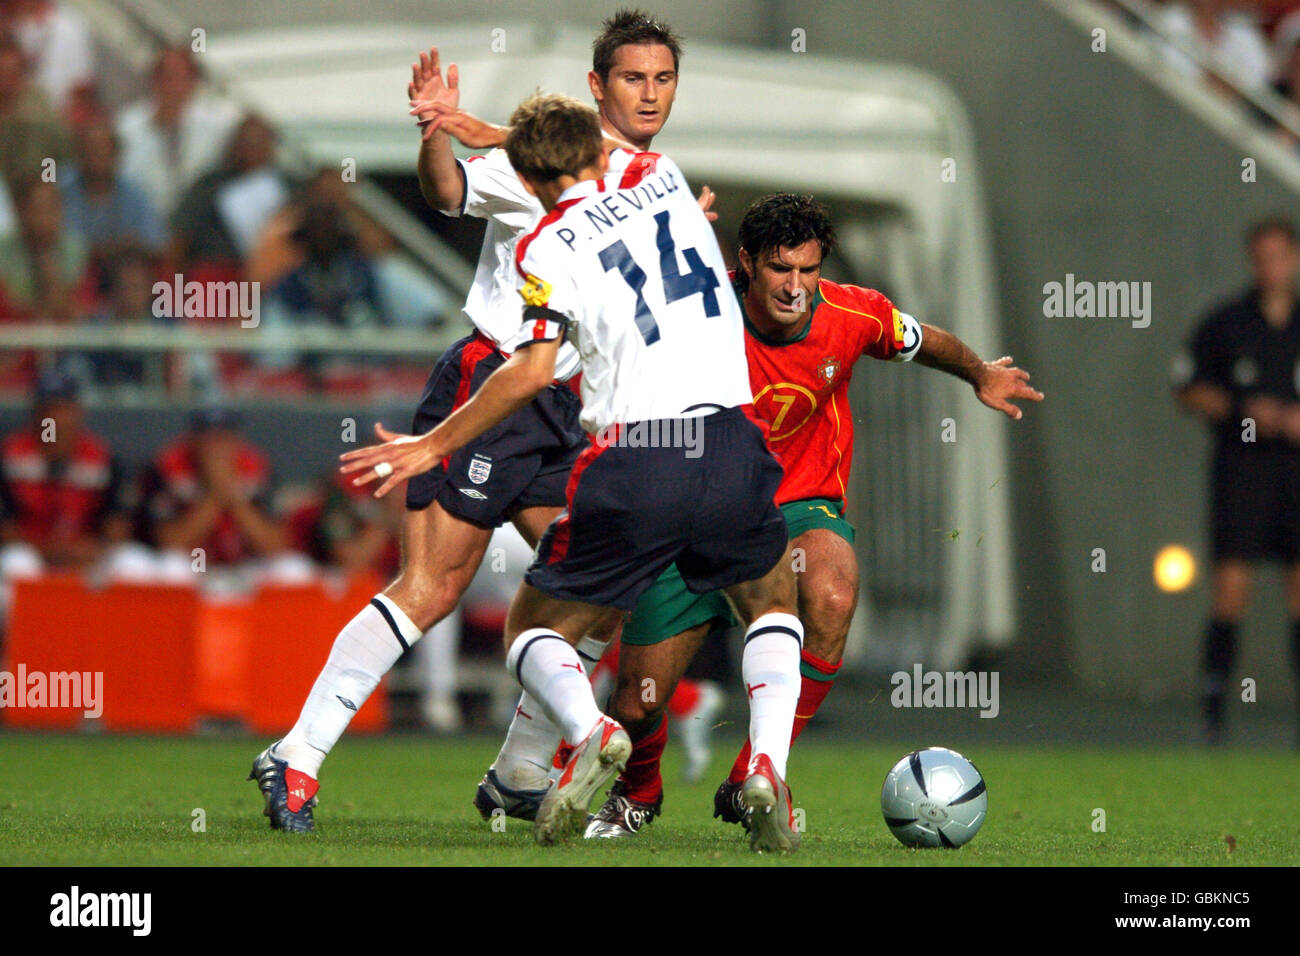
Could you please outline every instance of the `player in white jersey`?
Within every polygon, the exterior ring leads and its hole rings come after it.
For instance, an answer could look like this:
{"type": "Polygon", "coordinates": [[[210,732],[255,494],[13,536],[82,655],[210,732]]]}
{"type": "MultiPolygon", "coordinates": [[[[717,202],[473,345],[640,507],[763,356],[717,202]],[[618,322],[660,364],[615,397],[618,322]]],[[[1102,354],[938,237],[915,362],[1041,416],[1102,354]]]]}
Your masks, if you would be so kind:
{"type": "Polygon", "coordinates": [[[568,314],[576,330],[576,345],[583,363],[581,422],[589,434],[619,422],[686,417],[750,401],[747,367],[743,361],[743,323],[733,297],[725,295],[729,280],[713,232],[672,161],[653,153],[637,153],[615,184],[608,176],[572,186],[535,230],[518,243],[517,253],[525,300],[568,314]],[[654,347],[664,339],[691,343],[689,348],[654,347]],[[555,284],[538,276],[556,275],[555,284]]]}
{"type": "MultiPolygon", "coordinates": [[[[510,520],[532,545],[562,508],[568,475],[586,440],[579,423],[580,400],[563,382],[555,381],[511,418],[407,482],[401,573],[342,629],[293,729],[255,759],[250,778],[257,780],[272,828],[300,832],[312,830],[320,766],[351,720],[396,660],[454,607],[480,565],[494,528],[510,520]]],[[[509,355],[519,325],[513,250],[517,238],[535,226],[544,210],[524,188],[501,151],[461,163],[452,155],[449,135],[435,124],[434,104],[454,115],[458,107],[458,79],[453,65],[444,83],[436,49],[416,63],[408,92],[423,130],[418,170],[426,199],[441,211],[486,217],[489,225],[474,284],[464,307],[476,330],[443,354],[430,377],[412,426],[417,433],[433,427],[465,403],[509,355]]],[[[606,135],[644,149],[668,118],[676,88],[680,41],[667,27],[636,11],[619,13],[607,20],[595,44],[590,82],[606,135]]],[[[536,790],[491,785],[496,776],[490,770],[482,789],[494,799],[507,797],[535,810],[544,792],[545,774],[536,790]]],[[[618,622],[612,619],[582,645],[587,658],[597,659],[618,622]]],[[[513,735],[516,746],[534,733],[552,741],[557,731],[541,718],[513,735]]],[[[577,371],[577,354],[570,349],[558,357],[555,379],[563,379],[577,371]]],[[[634,154],[619,150],[613,161],[616,169],[634,154]]],[[[395,434],[376,425],[381,440],[395,434]]],[[[525,694],[520,708],[532,705],[525,694]]]]}
{"type": "MultiPolygon", "coordinates": [[[[587,80],[599,106],[606,137],[635,142],[639,149],[649,149],[651,137],[666,118],[675,86],[675,61],[679,42],[669,29],[640,11],[620,11],[608,20],[593,46],[593,69],[587,80]]],[[[549,785],[548,773],[560,733],[526,695],[520,700],[499,753],[478,784],[473,802],[486,821],[503,810],[509,816],[532,819],[549,785]]],[[[493,304],[513,300],[513,267],[507,256],[513,246],[505,220],[536,200],[522,188],[502,150],[461,163],[465,183],[464,210],[480,214],[494,213],[478,267],[478,283],[470,304],[488,305],[487,294],[477,296],[480,287],[490,292],[493,304]]],[[[448,132],[466,146],[474,149],[503,146],[509,128],[488,123],[460,108],[455,67],[449,68],[447,86],[426,82],[425,74],[438,78],[436,49],[425,59],[412,84],[412,113],[419,117],[428,137],[435,131],[448,132]]],[[[608,633],[590,635],[578,648],[587,664],[594,664],[606,648],[608,633]]],[[[613,148],[606,180],[615,185],[632,153],[613,148]]],[[[421,181],[432,204],[452,205],[452,194],[439,199],[438,182],[431,172],[421,181]]],[[[572,349],[566,346],[557,365],[562,376],[572,367],[572,349]]],[[[707,211],[713,203],[713,195],[705,185],[699,203],[707,211]]],[[[450,167],[442,173],[442,183],[458,184],[450,167]]]]}
{"type": "Polygon", "coordinates": [[[551,95],[528,99],[513,115],[506,147],[518,175],[549,211],[536,230],[520,242],[516,254],[523,279],[524,322],[515,352],[466,405],[428,432],[345,454],[343,470],[361,484],[378,480],[380,496],[447,456],[524,405],[553,378],[559,347],[567,336],[575,341],[583,367],[584,424],[592,438],[567,483],[567,509],[548,528],[511,609],[506,627],[507,665],[574,748],[560,777],[543,801],[534,824],[538,842],[550,845],[585,826],[590,797],[624,765],[632,744],[618,723],[600,713],[574,645],[598,621],[631,609],[642,592],[674,561],[691,591],[725,590],[747,627],[741,670],[750,696],[750,729],[754,756],[742,791],[751,815],[752,849],[791,852],[799,846],[785,773],[798,690],[802,635],[783,519],[773,500],[783,474],[752,411],[740,309],[729,295],[723,258],[706,219],[672,160],[650,152],[635,155],[615,189],[604,178],[608,165],[595,112],[568,97],[551,95]]]}

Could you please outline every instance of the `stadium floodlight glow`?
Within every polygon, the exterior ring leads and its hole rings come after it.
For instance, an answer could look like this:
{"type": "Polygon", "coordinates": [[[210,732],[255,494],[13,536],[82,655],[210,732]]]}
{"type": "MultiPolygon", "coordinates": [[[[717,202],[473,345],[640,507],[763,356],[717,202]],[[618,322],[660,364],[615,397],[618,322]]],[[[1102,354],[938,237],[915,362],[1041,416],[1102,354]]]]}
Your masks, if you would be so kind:
{"type": "Polygon", "coordinates": [[[1196,576],[1196,563],[1190,551],[1185,546],[1173,544],[1165,546],[1158,551],[1154,560],[1153,574],[1156,586],[1165,593],[1177,593],[1185,590],[1194,583],[1196,576]]]}

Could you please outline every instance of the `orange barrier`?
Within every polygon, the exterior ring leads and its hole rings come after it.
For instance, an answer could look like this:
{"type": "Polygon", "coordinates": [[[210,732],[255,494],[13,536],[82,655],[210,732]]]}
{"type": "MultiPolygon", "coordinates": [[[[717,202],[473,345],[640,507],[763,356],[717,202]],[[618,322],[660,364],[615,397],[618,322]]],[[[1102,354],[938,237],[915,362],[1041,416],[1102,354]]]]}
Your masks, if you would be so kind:
{"type": "MultiPolygon", "coordinates": [[[[321,586],[268,586],[259,591],[252,606],[248,653],[257,677],[244,715],[250,727],[260,734],[283,734],[293,725],[317,675],[325,662],[337,632],[370,601],[380,586],[376,578],[362,576],[353,579],[343,593],[331,593],[321,586]]],[[[350,722],[349,731],[377,731],[387,727],[387,701],[382,682],[350,722]]]]}
{"type": "MultiPolygon", "coordinates": [[[[251,599],[208,599],[194,588],[151,585],[115,585],[100,591],[89,590],[80,580],[58,577],[16,582],[3,666],[11,691],[23,694],[22,703],[37,702],[32,680],[52,685],[49,675],[77,673],[86,684],[74,706],[61,706],[47,687],[39,706],[7,706],[0,710],[0,721],[17,728],[73,729],[83,725],[88,704],[102,708],[102,716],[89,725],[111,730],[188,732],[205,716],[242,721],[259,734],[284,733],[292,724],[340,629],[379,590],[378,580],[360,575],[339,593],[319,585],[262,587],[251,599]],[[94,701],[96,680],[103,692],[94,701]],[[25,686],[15,686],[21,673],[25,686]]],[[[387,728],[386,697],[382,683],[350,724],[354,730],[375,731],[387,728]]],[[[59,682],[67,704],[70,677],[59,682]]]]}
{"type": "Polygon", "coordinates": [[[20,668],[53,686],[53,674],[80,674],[81,698],[74,706],[50,706],[59,703],[51,693],[42,706],[17,706],[0,711],[6,723],[13,726],[68,729],[80,725],[96,686],[101,687],[102,727],[111,730],[188,731],[195,719],[195,629],[199,599],[193,588],[121,585],[94,592],[77,579],[49,578],[17,582],[7,636],[6,671],[16,676],[20,668]]]}
{"type": "Polygon", "coordinates": [[[228,598],[205,601],[200,604],[197,626],[196,663],[198,684],[196,702],[198,712],[204,716],[225,719],[243,719],[250,701],[248,644],[254,603],[246,598],[228,598]]]}

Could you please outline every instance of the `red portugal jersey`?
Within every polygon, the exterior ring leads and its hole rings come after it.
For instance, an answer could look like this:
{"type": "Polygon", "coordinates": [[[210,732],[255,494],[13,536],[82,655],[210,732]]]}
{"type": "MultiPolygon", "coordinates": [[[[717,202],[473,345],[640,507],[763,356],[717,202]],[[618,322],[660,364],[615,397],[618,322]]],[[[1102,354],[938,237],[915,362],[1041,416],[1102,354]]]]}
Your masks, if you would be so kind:
{"type": "Polygon", "coordinates": [[[80,537],[98,534],[101,519],[120,509],[118,473],[106,444],[85,429],[76,436],[71,455],[61,460],[50,459],[43,453],[39,437],[30,426],[7,436],[0,445],[0,516],[13,522],[21,538],[39,548],[68,543],[80,537]]]}
{"type": "Polygon", "coordinates": [[[786,472],[777,496],[777,504],[812,498],[845,499],[853,448],[853,420],[848,401],[848,387],[856,360],[864,354],[879,359],[893,359],[905,350],[904,319],[888,298],[874,290],[821,280],[811,306],[813,316],[801,337],[787,342],[774,341],[756,330],[746,315],[746,347],[754,406],[759,416],[770,425],[769,444],[786,472]]]}
{"type": "MultiPolygon", "coordinates": [[[[161,450],[145,479],[143,497],[148,518],[154,525],[176,520],[198,504],[207,493],[191,441],[186,435],[161,450]]],[[[235,455],[234,468],[244,497],[265,516],[272,517],[273,487],[268,459],[262,451],[242,439],[235,455]]],[[[201,544],[209,564],[230,565],[254,556],[230,512],[223,512],[206,541],[201,544]]]]}

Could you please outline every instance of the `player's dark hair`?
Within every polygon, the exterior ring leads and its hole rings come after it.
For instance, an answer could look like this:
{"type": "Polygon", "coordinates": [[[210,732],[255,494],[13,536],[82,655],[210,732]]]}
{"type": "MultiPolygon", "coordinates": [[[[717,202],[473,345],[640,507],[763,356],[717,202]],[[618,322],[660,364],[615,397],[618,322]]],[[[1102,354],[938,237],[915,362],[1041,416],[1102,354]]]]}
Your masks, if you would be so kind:
{"type": "MultiPolygon", "coordinates": [[[[809,195],[801,196],[788,193],[777,193],[760,198],[751,205],[744,215],[739,227],[738,242],[755,264],[763,254],[782,248],[798,247],[811,240],[817,240],[821,246],[823,260],[836,247],[836,239],[829,215],[825,207],[809,195]]],[[[748,287],[749,279],[742,268],[737,268],[735,276],[736,284],[742,293],[748,287]]]]}
{"type": "Polygon", "coordinates": [[[1282,216],[1277,216],[1261,220],[1251,225],[1246,234],[1246,244],[1248,248],[1253,247],[1256,242],[1265,236],[1276,233],[1282,235],[1293,246],[1300,245],[1300,237],[1292,221],[1282,216]]]}
{"type": "Polygon", "coordinates": [[[539,93],[521,103],[509,120],[510,130],[504,146],[513,169],[534,183],[554,181],[563,175],[576,176],[584,170],[598,164],[604,147],[598,114],[590,107],[569,96],[539,93]]]}
{"type": "Polygon", "coordinates": [[[607,82],[618,48],[629,44],[666,46],[672,54],[674,62],[674,70],[677,70],[682,52],[682,40],[666,23],[639,9],[622,9],[603,21],[600,32],[593,41],[593,71],[599,76],[602,83],[607,82]]]}

